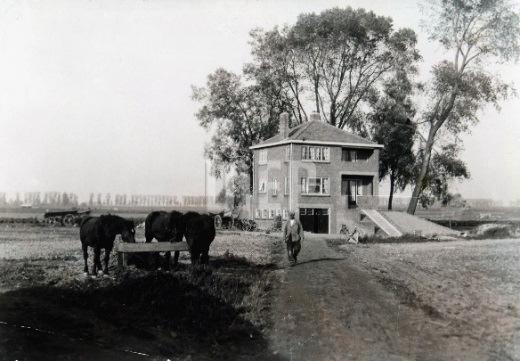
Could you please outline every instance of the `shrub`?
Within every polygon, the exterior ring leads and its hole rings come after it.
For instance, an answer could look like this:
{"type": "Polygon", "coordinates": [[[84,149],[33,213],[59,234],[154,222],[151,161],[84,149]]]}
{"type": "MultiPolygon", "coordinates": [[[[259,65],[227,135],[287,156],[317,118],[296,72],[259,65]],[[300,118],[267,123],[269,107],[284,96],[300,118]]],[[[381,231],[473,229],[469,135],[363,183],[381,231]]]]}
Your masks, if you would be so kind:
{"type": "Polygon", "coordinates": [[[273,222],[273,228],[272,226],[273,231],[281,231],[282,227],[282,219],[281,215],[276,215],[273,222]]]}

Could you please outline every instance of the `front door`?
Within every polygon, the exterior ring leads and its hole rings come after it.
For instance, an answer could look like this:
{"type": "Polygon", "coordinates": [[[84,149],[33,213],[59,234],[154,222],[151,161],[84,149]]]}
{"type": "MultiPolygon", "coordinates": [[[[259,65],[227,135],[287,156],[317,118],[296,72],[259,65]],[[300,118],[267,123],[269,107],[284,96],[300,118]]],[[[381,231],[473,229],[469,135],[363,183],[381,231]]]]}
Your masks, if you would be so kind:
{"type": "Polygon", "coordinates": [[[300,208],[300,220],[302,224],[304,231],[315,233],[323,233],[327,234],[329,231],[329,220],[328,209],[324,208],[300,208]]]}

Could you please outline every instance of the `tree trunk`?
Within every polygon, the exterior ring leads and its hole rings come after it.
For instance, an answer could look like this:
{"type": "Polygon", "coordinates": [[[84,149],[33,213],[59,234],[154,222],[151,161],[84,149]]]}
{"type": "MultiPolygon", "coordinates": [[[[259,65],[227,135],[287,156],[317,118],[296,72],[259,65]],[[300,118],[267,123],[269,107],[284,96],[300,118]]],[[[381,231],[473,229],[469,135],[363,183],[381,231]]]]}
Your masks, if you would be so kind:
{"type": "Polygon", "coordinates": [[[318,75],[315,79],[314,89],[315,95],[316,111],[319,115],[320,114],[320,110],[319,95],[319,77],[318,75]]]}
{"type": "Polygon", "coordinates": [[[250,165],[248,170],[249,180],[249,185],[250,195],[253,195],[253,190],[254,192],[253,186],[254,188],[253,175],[253,164],[251,161],[251,165],[250,165]]]}
{"type": "Polygon", "coordinates": [[[390,192],[388,202],[388,210],[392,210],[392,206],[394,190],[395,180],[395,175],[393,171],[392,171],[390,175],[390,192]]]}
{"type": "Polygon", "coordinates": [[[421,169],[417,179],[416,180],[415,185],[409,205],[406,213],[415,214],[416,208],[418,203],[418,199],[423,189],[423,183],[426,176],[428,172],[431,155],[435,134],[433,128],[432,128],[428,137],[425,147],[422,159],[421,169]]]}

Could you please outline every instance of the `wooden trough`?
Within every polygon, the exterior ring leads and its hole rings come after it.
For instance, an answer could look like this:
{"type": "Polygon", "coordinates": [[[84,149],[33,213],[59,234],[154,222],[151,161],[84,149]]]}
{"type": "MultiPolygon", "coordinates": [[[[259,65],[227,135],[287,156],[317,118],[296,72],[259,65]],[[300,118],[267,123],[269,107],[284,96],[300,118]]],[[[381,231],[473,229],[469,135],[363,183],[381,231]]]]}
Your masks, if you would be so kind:
{"type": "Polygon", "coordinates": [[[122,242],[117,245],[116,250],[118,257],[118,266],[121,270],[127,266],[127,258],[128,253],[137,253],[148,252],[153,253],[160,252],[189,251],[188,243],[184,242],[154,242],[148,243],[142,242],[130,243],[122,242]]]}

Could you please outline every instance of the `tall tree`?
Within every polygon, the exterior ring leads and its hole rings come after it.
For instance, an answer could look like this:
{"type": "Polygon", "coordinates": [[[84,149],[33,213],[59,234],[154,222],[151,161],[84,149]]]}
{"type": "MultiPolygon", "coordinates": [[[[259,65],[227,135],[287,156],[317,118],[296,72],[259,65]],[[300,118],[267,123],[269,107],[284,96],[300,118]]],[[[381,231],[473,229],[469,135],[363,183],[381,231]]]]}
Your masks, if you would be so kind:
{"type": "Polygon", "coordinates": [[[427,185],[426,181],[432,158],[432,150],[442,134],[450,133],[455,136],[467,130],[478,121],[478,111],[488,104],[498,105],[501,100],[508,96],[510,88],[495,75],[487,70],[496,62],[517,60],[519,52],[520,20],[509,0],[433,0],[431,9],[428,14],[430,38],[439,42],[452,56],[451,60],[444,60],[432,68],[432,79],[426,87],[426,95],[429,100],[428,105],[422,114],[422,119],[427,135],[421,151],[420,166],[409,206],[408,213],[414,214],[421,194],[427,185]]]}
{"type": "Polygon", "coordinates": [[[397,72],[396,76],[390,79],[385,85],[384,96],[376,103],[367,123],[371,126],[372,139],[376,142],[385,145],[380,154],[379,178],[382,179],[388,176],[390,185],[388,204],[388,210],[392,209],[393,196],[396,189],[404,190],[413,179],[415,158],[414,149],[414,142],[416,131],[416,125],[412,121],[415,111],[411,98],[412,92],[412,84],[405,72],[397,72]]]}
{"type": "Polygon", "coordinates": [[[249,147],[264,139],[271,137],[278,131],[279,114],[285,110],[283,102],[275,94],[270,84],[266,85],[260,84],[246,85],[240,76],[223,69],[218,69],[208,76],[206,87],[201,88],[193,87],[193,99],[202,105],[196,115],[200,125],[206,129],[214,131],[211,141],[206,147],[206,155],[212,162],[212,173],[218,177],[229,171],[232,166],[240,173],[249,174],[251,190],[253,179],[252,175],[253,155],[249,147]]]}
{"type": "Polygon", "coordinates": [[[360,108],[377,88],[381,80],[394,69],[409,69],[420,58],[416,47],[416,36],[413,30],[407,29],[394,30],[391,18],[379,16],[370,11],[346,7],[326,10],[319,14],[312,13],[300,15],[295,25],[269,31],[256,30],[252,32],[252,42],[254,61],[251,67],[261,70],[263,77],[283,86],[284,91],[292,101],[292,116],[300,122],[306,121],[310,109],[321,114],[323,118],[332,125],[342,128],[352,126],[362,121],[360,108]]]}
{"type": "Polygon", "coordinates": [[[196,116],[201,126],[213,132],[213,136],[206,148],[206,155],[212,162],[212,173],[217,176],[233,167],[240,173],[249,173],[252,191],[252,153],[248,147],[276,133],[280,113],[287,111],[290,115],[291,123],[307,122],[307,114],[316,109],[330,124],[340,127],[359,128],[362,122],[361,109],[377,91],[381,81],[395,69],[408,70],[413,69],[418,58],[415,33],[409,29],[394,30],[391,19],[361,9],[355,10],[349,7],[345,9],[334,8],[318,14],[302,14],[294,26],[269,31],[255,30],[251,31],[252,62],[245,65],[241,76],[219,68],[209,76],[205,87],[193,87],[193,99],[201,104],[196,116]]]}

